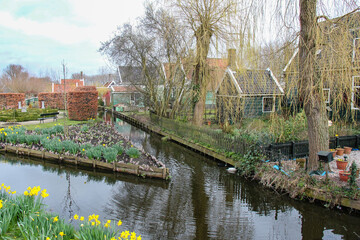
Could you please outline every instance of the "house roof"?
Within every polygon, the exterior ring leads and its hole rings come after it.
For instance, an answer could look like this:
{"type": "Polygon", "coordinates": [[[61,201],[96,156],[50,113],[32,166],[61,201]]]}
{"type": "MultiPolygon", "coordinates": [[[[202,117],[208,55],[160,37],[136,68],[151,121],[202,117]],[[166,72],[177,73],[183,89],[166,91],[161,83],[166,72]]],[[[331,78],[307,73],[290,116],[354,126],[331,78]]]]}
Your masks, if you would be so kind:
{"type": "MultiPolygon", "coordinates": [[[[270,69],[264,70],[247,70],[243,71],[233,72],[230,76],[234,82],[239,93],[243,95],[282,95],[284,92],[274,75],[272,73],[270,69]]],[[[231,70],[229,69],[228,74],[231,70]]]]}
{"type": "Polygon", "coordinates": [[[104,83],[102,87],[106,87],[107,88],[111,86],[109,85],[113,85],[116,83],[113,81],[109,81],[105,83],[104,83]]]}
{"type": "MultiPolygon", "coordinates": [[[[323,21],[319,23],[320,32],[319,47],[318,51],[316,53],[317,63],[320,68],[337,68],[337,69],[349,67],[355,56],[355,51],[359,50],[359,46],[355,46],[355,39],[360,38],[360,12],[354,12],[354,13],[335,18],[330,21],[323,21]]],[[[299,48],[296,48],[293,55],[291,57],[282,72],[298,72],[299,48]]]]}
{"type": "Polygon", "coordinates": [[[72,91],[77,92],[90,92],[97,91],[96,87],[94,86],[81,86],[77,87],[72,91]]]}
{"type": "MultiPolygon", "coordinates": [[[[218,86],[221,82],[228,64],[228,59],[216,58],[207,58],[206,62],[208,66],[209,74],[210,78],[208,83],[207,86],[207,90],[210,91],[214,91],[218,86]]],[[[174,63],[165,63],[163,64],[165,73],[165,76],[168,78],[175,73],[174,71],[178,71],[180,67],[183,73],[185,73],[187,79],[190,80],[193,78],[194,72],[194,63],[189,61],[185,59],[182,64],[178,65],[174,63]],[[175,69],[171,71],[173,71],[174,72],[170,72],[171,68],[175,69]]]]}
{"type": "Polygon", "coordinates": [[[64,92],[64,86],[67,93],[68,92],[72,91],[77,87],[84,86],[84,80],[82,79],[61,79],[61,83],[59,84],[54,84],[53,82],[52,88],[52,92],[60,92],[58,93],[64,92]]]}

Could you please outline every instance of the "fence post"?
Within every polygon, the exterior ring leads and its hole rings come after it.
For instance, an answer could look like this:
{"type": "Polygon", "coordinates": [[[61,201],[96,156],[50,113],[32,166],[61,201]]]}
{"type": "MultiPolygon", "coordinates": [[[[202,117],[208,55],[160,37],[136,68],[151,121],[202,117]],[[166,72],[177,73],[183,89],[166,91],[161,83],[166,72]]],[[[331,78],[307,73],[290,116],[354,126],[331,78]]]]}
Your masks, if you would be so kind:
{"type": "Polygon", "coordinates": [[[269,147],[270,161],[273,162],[273,158],[272,149],[272,144],[270,144],[269,147]]]}
{"type": "Polygon", "coordinates": [[[291,148],[292,158],[293,160],[296,156],[295,151],[295,143],[293,140],[291,143],[291,148]]]}

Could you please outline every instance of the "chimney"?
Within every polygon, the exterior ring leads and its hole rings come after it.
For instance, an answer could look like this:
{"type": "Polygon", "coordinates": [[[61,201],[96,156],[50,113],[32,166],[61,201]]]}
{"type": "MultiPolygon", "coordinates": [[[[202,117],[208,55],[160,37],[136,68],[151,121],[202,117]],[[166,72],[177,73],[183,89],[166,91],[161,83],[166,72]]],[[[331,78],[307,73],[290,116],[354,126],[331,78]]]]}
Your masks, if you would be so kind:
{"type": "Polygon", "coordinates": [[[228,49],[228,66],[233,70],[235,70],[236,66],[236,49],[228,49]]]}
{"type": "Polygon", "coordinates": [[[83,71],[81,71],[80,74],[80,79],[83,79],[83,71]]]}

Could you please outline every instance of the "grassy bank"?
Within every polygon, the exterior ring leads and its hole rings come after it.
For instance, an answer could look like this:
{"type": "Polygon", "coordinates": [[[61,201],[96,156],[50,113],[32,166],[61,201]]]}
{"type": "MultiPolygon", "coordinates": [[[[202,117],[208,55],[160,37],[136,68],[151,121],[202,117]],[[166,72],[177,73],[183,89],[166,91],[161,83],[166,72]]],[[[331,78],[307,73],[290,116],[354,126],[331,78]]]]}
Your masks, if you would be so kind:
{"type": "Polygon", "coordinates": [[[38,186],[28,188],[21,194],[14,191],[3,183],[0,187],[0,239],[42,239],[46,240],[57,239],[88,239],[111,240],[119,239],[120,240],[128,239],[135,240],[141,240],[141,235],[137,235],[135,232],[121,231],[122,221],[109,220],[101,222],[98,215],[93,214],[87,217],[74,215],[73,220],[78,224],[76,227],[62,219],[55,213],[46,212],[46,206],[42,203],[42,199],[49,196],[46,189],[42,189],[38,186]]]}

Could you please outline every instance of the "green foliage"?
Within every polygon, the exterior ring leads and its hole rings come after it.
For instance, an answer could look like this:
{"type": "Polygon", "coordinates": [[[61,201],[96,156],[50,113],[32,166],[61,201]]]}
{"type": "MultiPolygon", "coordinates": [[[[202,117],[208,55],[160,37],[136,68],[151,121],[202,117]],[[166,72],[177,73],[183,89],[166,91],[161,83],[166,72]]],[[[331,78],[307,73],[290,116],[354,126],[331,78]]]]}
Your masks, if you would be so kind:
{"type": "Polygon", "coordinates": [[[37,135],[24,135],[26,136],[26,140],[25,138],[27,144],[30,145],[39,143],[41,136],[37,135]]]}
{"type": "Polygon", "coordinates": [[[130,158],[134,158],[134,159],[139,157],[140,155],[140,153],[138,149],[134,148],[129,148],[126,152],[126,153],[130,158]]]}
{"type": "Polygon", "coordinates": [[[234,154],[232,157],[236,160],[239,162],[238,163],[236,166],[238,170],[241,174],[246,176],[250,176],[254,174],[257,166],[261,163],[261,161],[264,157],[260,152],[251,150],[252,151],[248,151],[245,155],[234,154]]]}
{"type": "Polygon", "coordinates": [[[88,132],[89,130],[89,129],[88,125],[83,125],[80,130],[83,132],[88,132]]]}
{"type": "Polygon", "coordinates": [[[42,131],[41,130],[39,127],[36,127],[34,130],[36,134],[41,134],[42,131]]]}
{"type": "Polygon", "coordinates": [[[98,160],[100,159],[105,148],[103,146],[99,145],[93,148],[93,157],[98,160]]]}
{"type": "Polygon", "coordinates": [[[119,143],[115,144],[111,147],[117,150],[117,154],[119,155],[123,155],[122,154],[124,151],[124,149],[122,145],[120,144],[122,143],[119,143]]]}
{"type": "Polygon", "coordinates": [[[7,138],[10,143],[15,144],[17,143],[17,139],[18,135],[15,133],[11,133],[7,135],[7,138]]]}
{"type": "Polygon", "coordinates": [[[357,186],[356,181],[357,167],[355,161],[353,161],[351,167],[350,166],[351,173],[348,180],[349,185],[351,190],[356,190],[357,186]]]}
{"type": "Polygon", "coordinates": [[[98,105],[100,106],[104,106],[104,100],[103,102],[102,98],[98,98],[98,105]]]}
{"type": "Polygon", "coordinates": [[[105,148],[104,152],[103,153],[104,157],[107,162],[111,162],[115,161],[118,153],[118,150],[114,148],[105,148]]]}
{"type": "Polygon", "coordinates": [[[21,144],[24,144],[26,142],[26,138],[27,136],[23,134],[16,134],[18,135],[17,138],[17,142],[21,144]]]}
{"type": "Polygon", "coordinates": [[[58,112],[58,109],[43,109],[33,108],[29,108],[28,107],[27,112],[21,112],[21,109],[12,109],[6,110],[4,109],[0,111],[0,121],[9,122],[7,121],[13,120],[17,122],[27,121],[34,120],[38,120],[38,119],[42,113],[47,113],[58,112]]]}
{"type": "Polygon", "coordinates": [[[90,149],[85,149],[85,153],[88,158],[92,160],[94,157],[94,149],[92,148],[88,148],[90,149]]]}
{"type": "Polygon", "coordinates": [[[70,140],[66,140],[62,142],[63,147],[65,152],[68,152],[72,154],[76,154],[79,150],[79,145],[74,142],[70,140]]]}
{"type": "Polygon", "coordinates": [[[287,119],[282,116],[278,115],[273,115],[271,121],[270,129],[270,133],[274,136],[275,142],[279,142],[298,141],[303,140],[307,138],[307,121],[306,116],[304,111],[301,111],[301,112],[297,114],[293,117],[291,116],[287,119]]]}
{"type": "Polygon", "coordinates": [[[81,152],[84,148],[85,151],[93,147],[90,143],[87,143],[80,146],[81,152]]]}

